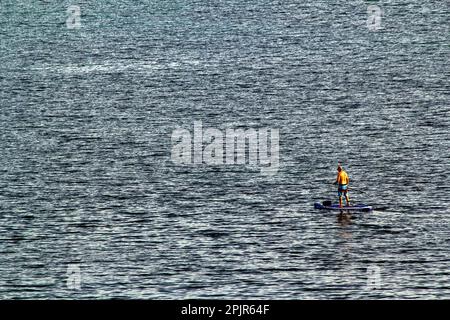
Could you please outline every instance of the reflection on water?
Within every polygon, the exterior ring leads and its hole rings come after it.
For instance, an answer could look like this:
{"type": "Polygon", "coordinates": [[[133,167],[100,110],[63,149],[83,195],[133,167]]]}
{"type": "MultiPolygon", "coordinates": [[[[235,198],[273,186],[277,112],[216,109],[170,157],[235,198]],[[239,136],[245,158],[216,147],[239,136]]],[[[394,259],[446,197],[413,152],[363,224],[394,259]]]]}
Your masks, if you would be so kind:
{"type": "Polygon", "coordinates": [[[347,227],[350,225],[351,221],[351,213],[342,211],[342,212],[337,215],[337,220],[340,226],[344,228],[343,230],[346,230],[346,226],[347,227]]]}

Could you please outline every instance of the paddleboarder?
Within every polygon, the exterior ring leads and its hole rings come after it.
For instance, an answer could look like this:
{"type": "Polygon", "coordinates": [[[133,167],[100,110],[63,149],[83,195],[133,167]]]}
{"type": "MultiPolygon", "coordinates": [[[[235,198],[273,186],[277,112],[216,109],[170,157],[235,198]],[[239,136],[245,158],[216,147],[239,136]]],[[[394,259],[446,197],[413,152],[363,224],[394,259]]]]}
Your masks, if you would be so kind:
{"type": "Polygon", "coordinates": [[[348,175],[345,170],[344,170],[340,164],[338,164],[337,171],[338,171],[336,180],[333,184],[338,184],[338,188],[339,206],[342,207],[342,195],[344,195],[346,200],[346,205],[350,207],[350,203],[348,193],[348,189],[349,179],[348,175]]]}

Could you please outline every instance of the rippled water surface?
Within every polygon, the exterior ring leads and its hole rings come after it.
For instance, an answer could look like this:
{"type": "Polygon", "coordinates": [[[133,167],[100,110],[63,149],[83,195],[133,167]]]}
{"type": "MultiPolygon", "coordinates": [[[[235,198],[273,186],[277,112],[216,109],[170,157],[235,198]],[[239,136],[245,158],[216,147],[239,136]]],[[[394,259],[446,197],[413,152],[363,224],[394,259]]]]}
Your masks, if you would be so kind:
{"type": "Polygon", "coordinates": [[[449,229],[450,175],[449,1],[390,1],[160,0],[77,1],[81,13],[80,28],[71,28],[67,10],[72,1],[28,1],[2,0],[0,20],[0,135],[0,298],[266,298],[277,299],[450,298],[450,234],[449,229]],[[280,164],[277,174],[264,176],[256,165],[175,165],[171,160],[171,132],[180,127],[193,132],[194,121],[202,121],[204,128],[277,128],[280,132],[280,164]],[[338,160],[343,163],[351,178],[351,201],[371,204],[377,209],[371,213],[344,215],[314,210],[313,202],[337,198],[333,181],[338,160]],[[382,11],[380,30],[369,30],[367,6],[376,4],[382,11]]]}

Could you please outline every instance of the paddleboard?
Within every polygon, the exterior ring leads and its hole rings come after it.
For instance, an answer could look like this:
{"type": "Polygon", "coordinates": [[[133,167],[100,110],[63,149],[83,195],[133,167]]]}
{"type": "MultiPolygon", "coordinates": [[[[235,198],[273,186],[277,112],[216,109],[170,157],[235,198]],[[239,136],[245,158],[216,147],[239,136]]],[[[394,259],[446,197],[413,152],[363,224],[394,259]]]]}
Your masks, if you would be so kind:
{"type": "Polygon", "coordinates": [[[324,204],[318,202],[314,203],[314,209],[329,210],[335,210],[356,211],[371,211],[373,210],[372,206],[370,206],[363,204],[355,204],[355,205],[339,207],[339,204],[332,204],[328,202],[326,202],[322,203],[324,204]]]}

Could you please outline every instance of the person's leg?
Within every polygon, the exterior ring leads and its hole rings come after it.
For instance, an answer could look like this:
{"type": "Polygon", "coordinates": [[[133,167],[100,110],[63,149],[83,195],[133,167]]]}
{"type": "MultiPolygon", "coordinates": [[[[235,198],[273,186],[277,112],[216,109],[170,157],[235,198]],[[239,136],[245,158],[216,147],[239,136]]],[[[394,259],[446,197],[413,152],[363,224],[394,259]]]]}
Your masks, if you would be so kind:
{"type": "Polygon", "coordinates": [[[342,192],[339,188],[338,190],[339,203],[339,207],[342,207],[342,192]]]}
{"type": "Polygon", "coordinates": [[[343,194],[345,194],[346,204],[348,206],[350,206],[349,196],[348,195],[348,191],[344,191],[346,192],[343,194]]]}

